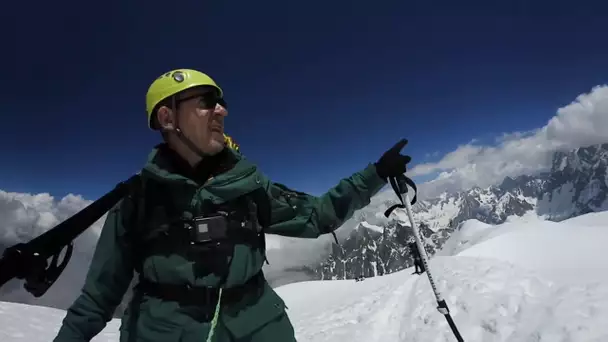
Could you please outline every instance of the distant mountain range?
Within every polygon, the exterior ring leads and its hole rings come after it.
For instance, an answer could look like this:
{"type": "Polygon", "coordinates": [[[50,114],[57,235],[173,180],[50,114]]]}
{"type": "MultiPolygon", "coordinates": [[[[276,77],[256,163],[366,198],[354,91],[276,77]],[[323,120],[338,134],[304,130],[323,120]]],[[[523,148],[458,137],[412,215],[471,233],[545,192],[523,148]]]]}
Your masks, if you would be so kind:
{"type": "MultiPolygon", "coordinates": [[[[501,184],[483,189],[478,187],[452,194],[445,193],[436,198],[419,202],[413,207],[415,220],[419,225],[427,253],[432,256],[463,221],[474,219],[490,224],[501,224],[511,215],[521,216],[531,211],[548,220],[559,221],[590,212],[608,210],[608,143],[575,149],[567,152],[554,152],[550,170],[536,175],[523,175],[515,178],[507,177],[501,184]]],[[[395,272],[414,265],[406,242],[414,240],[410,227],[400,227],[397,219],[382,220],[381,216],[385,209],[397,201],[393,200],[381,200],[356,213],[357,226],[340,245],[333,244],[330,257],[318,265],[309,266],[301,269],[315,279],[352,279],[362,275],[368,277],[395,272]]]]}

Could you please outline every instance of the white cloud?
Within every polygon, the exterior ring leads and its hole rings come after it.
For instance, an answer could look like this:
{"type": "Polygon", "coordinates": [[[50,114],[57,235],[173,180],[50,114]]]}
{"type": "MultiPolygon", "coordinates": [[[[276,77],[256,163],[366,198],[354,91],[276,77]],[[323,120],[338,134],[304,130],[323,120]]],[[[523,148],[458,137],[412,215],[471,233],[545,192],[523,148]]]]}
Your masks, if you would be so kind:
{"type": "MultiPolygon", "coordinates": [[[[38,194],[34,195],[30,194],[7,192],[0,190],[0,216],[2,219],[2,242],[8,242],[13,243],[26,241],[43,233],[74,214],[92,202],[87,200],[79,196],[69,194],[57,202],[54,197],[47,193],[38,194]]],[[[102,223],[101,220],[94,225],[93,230],[99,235],[102,223]]]]}
{"type": "Polygon", "coordinates": [[[441,172],[437,178],[420,186],[421,197],[433,197],[444,191],[457,191],[476,186],[484,187],[500,182],[507,176],[513,176],[545,170],[550,165],[551,153],[557,150],[566,150],[579,147],[608,142],[608,86],[597,86],[588,93],[579,95],[574,102],[559,109],[556,115],[544,126],[533,131],[505,133],[496,138],[496,145],[480,145],[474,142],[460,146],[435,163],[425,163],[417,165],[411,170],[411,176],[427,175],[433,172],[441,172]]]}
{"type": "MultiPolygon", "coordinates": [[[[50,195],[45,193],[35,195],[29,194],[5,192],[0,190],[0,217],[1,221],[0,234],[0,251],[19,242],[26,242],[38,236],[71,216],[92,202],[79,196],[70,194],[58,201],[50,195]]],[[[45,295],[40,298],[36,298],[24,290],[20,280],[12,280],[0,289],[0,300],[42,305],[65,309],[70,305],[79,293],[85,278],[105,216],[105,215],[76,239],[71,260],[61,276],[45,295]]]]}

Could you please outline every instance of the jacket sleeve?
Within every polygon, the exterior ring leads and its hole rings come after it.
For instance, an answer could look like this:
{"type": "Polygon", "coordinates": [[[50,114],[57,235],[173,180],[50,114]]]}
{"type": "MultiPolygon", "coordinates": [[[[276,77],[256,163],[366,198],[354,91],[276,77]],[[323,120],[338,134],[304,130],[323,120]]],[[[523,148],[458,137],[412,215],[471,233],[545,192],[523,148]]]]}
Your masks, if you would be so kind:
{"type": "Polygon", "coordinates": [[[133,258],[129,252],[130,248],[126,234],[124,218],[125,201],[121,200],[118,204],[109,211],[101,233],[80,295],[69,308],[54,342],[64,342],[89,341],[103,330],[107,323],[111,319],[116,308],[120,303],[133,277],[133,258]]]}
{"type": "Polygon", "coordinates": [[[387,182],[378,176],[374,165],[370,164],[363,170],[354,174],[350,177],[343,179],[335,186],[319,197],[292,190],[282,184],[270,182],[268,191],[271,198],[271,221],[266,233],[293,237],[310,238],[316,238],[322,234],[332,233],[351,217],[355,211],[364,207],[370,203],[371,197],[377,193],[387,182]]]}

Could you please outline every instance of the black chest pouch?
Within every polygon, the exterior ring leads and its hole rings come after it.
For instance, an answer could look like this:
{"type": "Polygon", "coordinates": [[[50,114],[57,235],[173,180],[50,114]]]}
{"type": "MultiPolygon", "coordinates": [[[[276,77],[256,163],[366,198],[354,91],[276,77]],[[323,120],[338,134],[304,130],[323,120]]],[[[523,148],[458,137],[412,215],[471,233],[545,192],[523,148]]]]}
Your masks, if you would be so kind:
{"type": "Polygon", "coordinates": [[[201,217],[197,217],[192,220],[192,226],[189,227],[191,241],[195,244],[203,244],[226,239],[228,235],[229,222],[228,218],[222,215],[215,215],[217,216],[201,217]]]}
{"type": "Polygon", "coordinates": [[[227,202],[220,204],[214,204],[208,201],[204,203],[201,212],[203,214],[189,221],[187,225],[190,232],[190,236],[191,244],[202,245],[210,244],[214,245],[225,244],[247,244],[253,247],[259,247],[260,240],[263,240],[263,228],[268,222],[264,199],[268,202],[268,196],[261,197],[259,192],[253,192],[227,202]]]}

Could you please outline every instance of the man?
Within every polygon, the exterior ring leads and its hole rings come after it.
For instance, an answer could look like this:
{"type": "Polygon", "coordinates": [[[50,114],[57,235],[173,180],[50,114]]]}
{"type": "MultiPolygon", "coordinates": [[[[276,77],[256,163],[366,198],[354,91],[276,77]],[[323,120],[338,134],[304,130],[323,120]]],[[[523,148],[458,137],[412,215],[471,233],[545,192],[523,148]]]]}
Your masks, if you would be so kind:
{"type": "Polygon", "coordinates": [[[209,76],[194,70],[180,69],[163,74],[151,84],[146,97],[149,128],[161,131],[164,142],[153,149],[141,173],[141,185],[109,211],[81,294],[69,309],[55,341],[89,341],[103,329],[121,300],[135,273],[140,275],[130,303],[122,318],[120,341],[200,342],[204,340],[222,342],[295,341],[294,330],[286,312],[286,305],[264,279],[262,267],[265,260],[264,233],[315,239],[322,234],[332,233],[357,210],[370,203],[370,198],[386,184],[388,178],[404,173],[410,157],[399,154],[407,141],[401,140],[375,163],[341,181],[324,195],[316,197],[292,190],[283,185],[271,182],[257,167],[232,148],[225,148],[224,119],[228,114],[222,90],[209,76]]]}
{"type": "Polygon", "coordinates": [[[425,272],[424,264],[423,264],[419,249],[418,248],[416,242],[413,242],[409,243],[410,250],[413,258],[415,268],[415,272],[412,274],[417,274],[417,275],[421,274],[425,272]]]}

